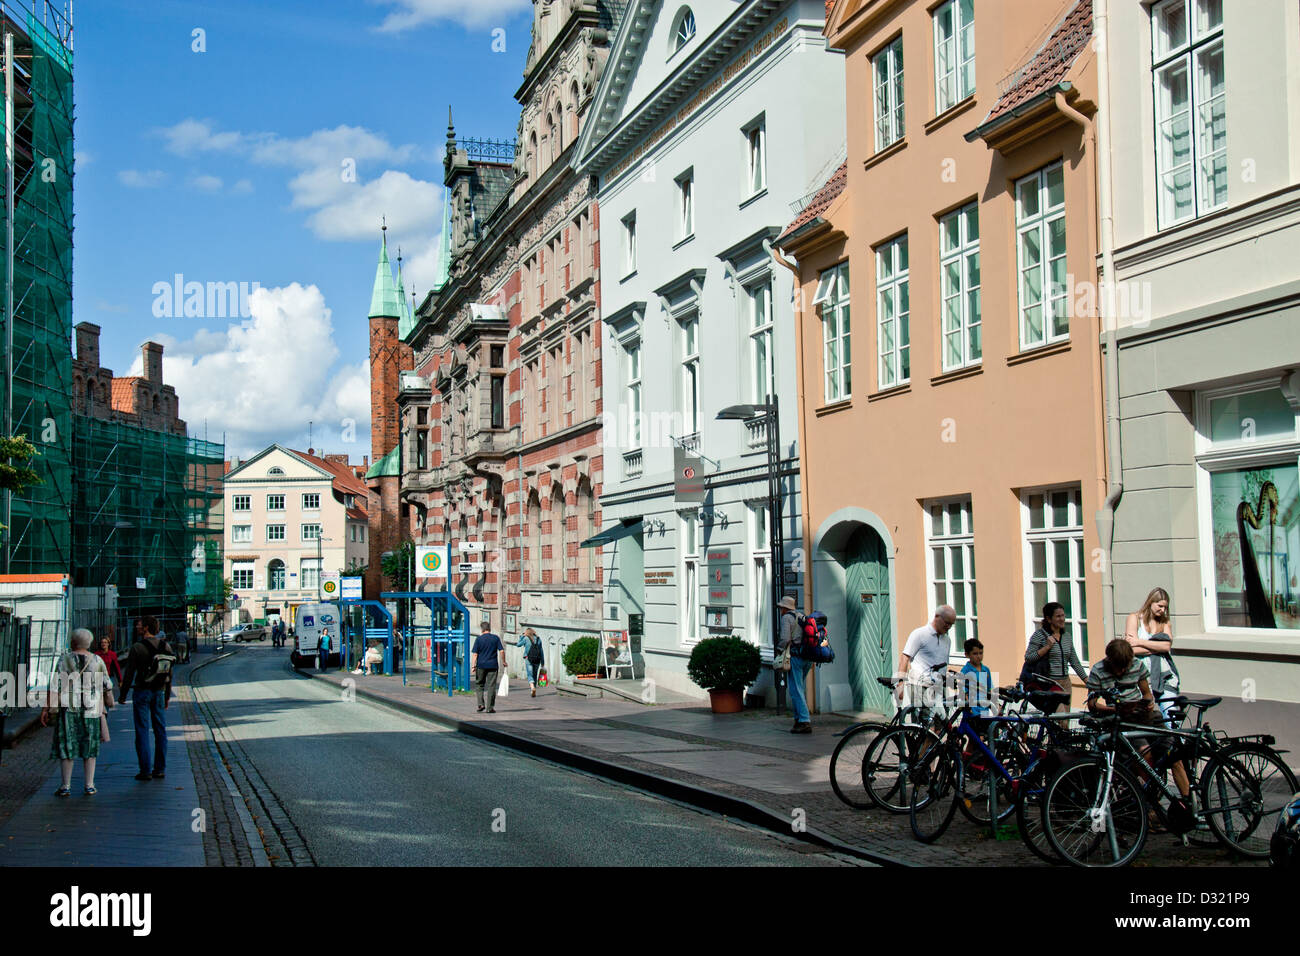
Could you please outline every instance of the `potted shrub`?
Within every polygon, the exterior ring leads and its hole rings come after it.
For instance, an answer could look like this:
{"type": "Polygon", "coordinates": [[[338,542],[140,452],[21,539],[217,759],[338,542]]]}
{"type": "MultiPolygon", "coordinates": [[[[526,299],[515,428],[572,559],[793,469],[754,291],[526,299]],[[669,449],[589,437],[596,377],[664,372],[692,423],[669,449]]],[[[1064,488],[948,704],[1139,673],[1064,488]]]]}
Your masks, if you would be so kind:
{"type": "Polygon", "coordinates": [[[690,679],[699,686],[709,691],[713,713],[735,713],[743,710],[743,690],[759,676],[762,658],[757,647],[737,636],[705,638],[697,643],[691,653],[687,668],[690,679]]]}
{"type": "Polygon", "coordinates": [[[567,674],[574,678],[587,677],[592,677],[597,675],[598,640],[591,636],[583,636],[574,641],[565,648],[561,658],[567,674]]]}

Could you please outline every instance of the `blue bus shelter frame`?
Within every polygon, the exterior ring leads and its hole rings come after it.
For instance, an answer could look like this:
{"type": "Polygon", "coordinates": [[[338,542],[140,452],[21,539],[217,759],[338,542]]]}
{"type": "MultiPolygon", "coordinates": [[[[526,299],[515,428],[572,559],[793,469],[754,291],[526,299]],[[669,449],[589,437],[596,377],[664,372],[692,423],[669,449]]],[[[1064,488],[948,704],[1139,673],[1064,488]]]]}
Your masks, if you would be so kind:
{"type": "MultiPolygon", "coordinates": [[[[345,613],[353,608],[361,608],[363,612],[361,662],[364,667],[364,649],[371,640],[384,640],[383,661],[383,673],[388,676],[393,675],[393,623],[391,614],[386,606],[378,601],[350,598],[340,602],[345,613]],[[377,612],[377,616],[384,622],[382,627],[373,627],[367,626],[364,610],[371,608],[377,612]]],[[[404,684],[406,683],[405,661],[403,657],[402,666],[404,684]]],[[[351,615],[345,616],[350,625],[351,615]]],[[[348,642],[349,654],[351,642],[348,642]]]]}
{"type": "Polygon", "coordinates": [[[470,689],[469,655],[470,614],[467,607],[449,591],[381,592],[382,599],[418,600],[430,609],[432,623],[427,626],[408,625],[405,635],[408,642],[420,639],[430,639],[431,691],[436,693],[441,686],[450,697],[458,690],[467,693],[470,689]],[[455,613],[460,615],[460,624],[453,627],[452,620],[455,613]]]}

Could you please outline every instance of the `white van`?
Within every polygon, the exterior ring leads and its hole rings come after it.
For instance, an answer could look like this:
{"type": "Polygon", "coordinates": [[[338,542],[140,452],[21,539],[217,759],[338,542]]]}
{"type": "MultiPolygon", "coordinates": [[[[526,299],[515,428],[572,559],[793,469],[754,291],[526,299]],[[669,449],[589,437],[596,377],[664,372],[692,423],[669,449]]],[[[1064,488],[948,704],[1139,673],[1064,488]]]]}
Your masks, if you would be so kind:
{"type": "Polygon", "coordinates": [[[313,603],[298,606],[295,610],[295,666],[311,663],[316,659],[321,638],[328,634],[332,658],[337,658],[341,647],[341,613],[338,605],[331,603],[313,603]]]}

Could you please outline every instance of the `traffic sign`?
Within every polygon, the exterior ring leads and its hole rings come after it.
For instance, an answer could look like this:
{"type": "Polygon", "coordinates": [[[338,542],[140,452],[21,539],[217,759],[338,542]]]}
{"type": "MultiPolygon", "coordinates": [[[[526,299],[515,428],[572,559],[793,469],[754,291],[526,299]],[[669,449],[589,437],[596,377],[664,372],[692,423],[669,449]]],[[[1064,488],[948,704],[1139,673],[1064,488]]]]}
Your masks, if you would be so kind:
{"type": "Polygon", "coordinates": [[[416,578],[423,578],[443,579],[447,578],[447,570],[445,552],[441,547],[416,547],[416,578]]]}

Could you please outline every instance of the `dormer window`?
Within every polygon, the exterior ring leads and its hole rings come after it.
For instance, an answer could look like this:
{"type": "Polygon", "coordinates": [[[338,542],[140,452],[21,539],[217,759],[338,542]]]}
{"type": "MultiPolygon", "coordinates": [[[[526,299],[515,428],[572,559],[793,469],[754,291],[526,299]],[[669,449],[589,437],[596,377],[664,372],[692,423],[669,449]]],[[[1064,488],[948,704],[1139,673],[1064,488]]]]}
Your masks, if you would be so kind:
{"type": "Polygon", "coordinates": [[[696,30],[695,17],[689,7],[685,7],[678,13],[673,35],[673,53],[675,53],[694,37],[696,30]]]}
{"type": "Polygon", "coordinates": [[[273,466],[268,471],[268,476],[282,476],[285,474],[284,469],[278,466],[273,466]]]}

